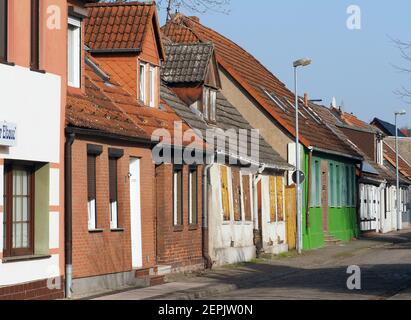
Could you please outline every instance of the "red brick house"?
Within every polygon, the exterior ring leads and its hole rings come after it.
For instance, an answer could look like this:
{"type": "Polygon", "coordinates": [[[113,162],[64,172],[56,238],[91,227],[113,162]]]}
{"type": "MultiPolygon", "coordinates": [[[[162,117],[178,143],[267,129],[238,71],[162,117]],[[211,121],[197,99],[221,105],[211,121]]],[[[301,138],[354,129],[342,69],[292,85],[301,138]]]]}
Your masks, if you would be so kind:
{"type": "MultiPolygon", "coordinates": [[[[139,2],[95,4],[89,6],[89,17],[86,22],[86,30],[85,41],[92,55],[137,102],[151,108],[155,112],[168,105],[160,97],[160,66],[165,57],[160,31],[155,3],[139,2]]],[[[185,164],[176,164],[178,155],[173,154],[173,161],[159,161],[155,169],[156,203],[157,217],[156,221],[157,239],[157,257],[161,273],[173,270],[186,270],[202,268],[203,264],[201,218],[202,214],[202,167],[192,166],[185,164]]]]}

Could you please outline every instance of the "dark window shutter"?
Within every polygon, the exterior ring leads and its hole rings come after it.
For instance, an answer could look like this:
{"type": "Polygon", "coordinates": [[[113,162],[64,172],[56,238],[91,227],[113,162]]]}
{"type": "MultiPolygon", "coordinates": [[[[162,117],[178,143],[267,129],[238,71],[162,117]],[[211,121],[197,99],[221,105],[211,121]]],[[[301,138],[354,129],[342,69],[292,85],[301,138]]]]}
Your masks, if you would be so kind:
{"type": "Polygon", "coordinates": [[[7,52],[8,32],[8,8],[7,4],[8,0],[0,0],[0,61],[4,61],[3,62],[7,61],[7,52]]]}
{"type": "Polygon", "coordinates": [[[109,160],[109,184],[110,198],[110,203],[117,202],[117,181],[118,183],[117,176],[117,159],[111,158],[109,160]]]}
{"type": "Polygon", "coordinates": [[[39,35],[40,32],[39,27],[39,15],[40,11],[39,6],[39,0],[31,0],[31,43],[30,48],[31,46],[31,52],[30,67],[35,70],[39,70],[40,66],[39,65],[39,40],[40,42],[39,35]]]}
{"type": "Polygon", "coordinates": [[[87,158],[87,175],[88,195],[88,201],[96,199],[96,157],[93,155],[88,155],[87,158]]]}

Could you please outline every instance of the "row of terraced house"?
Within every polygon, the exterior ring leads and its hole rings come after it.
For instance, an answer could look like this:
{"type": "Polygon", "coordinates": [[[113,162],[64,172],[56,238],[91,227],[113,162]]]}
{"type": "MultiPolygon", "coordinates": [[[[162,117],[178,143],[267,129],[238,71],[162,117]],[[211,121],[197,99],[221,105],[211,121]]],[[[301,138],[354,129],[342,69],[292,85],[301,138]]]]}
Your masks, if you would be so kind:
{"type": "MultiPolygon", "coordinates": [[[[161,28],[155,2],[102,3],[82,0],[0,0],[0,299],[48,299],[83,296],[104,290],[154,285],[162,282],[166,274],[207,268],[251,260],[262,254],[279,254],[296,248],[296,188],[292,178],[297,162],[294,95],[276,76],[236,43],[202,24],[198,18],[176,13],[161,28]]],[[[399,162],[401,192],[397,195],[395,150],[387,123],[377,119],[369,125],[335,105],[327,107],[313,103],[307,95],[299,98],[300,140],[300,166],[307,177],[302,186],[303,250],[319,248],[330,242],[352,240],[364,232],[389,232],[407,227],[410,222],[411,161],[405,151],[399,162]],[[397,216],[396,197],[400,197],[401,215],[397,216]]],[[[403,136],[401,143],[405,150],[409,141],[403,136]]]]}

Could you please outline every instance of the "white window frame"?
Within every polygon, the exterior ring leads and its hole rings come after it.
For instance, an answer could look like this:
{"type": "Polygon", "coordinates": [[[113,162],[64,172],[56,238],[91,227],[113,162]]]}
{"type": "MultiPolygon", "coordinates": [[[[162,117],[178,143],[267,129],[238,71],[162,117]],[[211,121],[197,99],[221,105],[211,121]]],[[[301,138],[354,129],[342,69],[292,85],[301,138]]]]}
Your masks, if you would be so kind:
{"type": "Polygon", "coordinates": [[[192,191],[193,183],[193,175],[195,171],[189,170],[189,182],[188,186],[189,202],[189,224],[192,225],[193,223],[193,219],[192,215],[193,211],[192,191]]]}
{"type": "Polygon", "coordinates": [[[378,138],[377,143],[377,163],[381,165],[383,165],[383,159],[384,161],[383,152],[383,144],[382,140],[379,140],[378,138]]]}
{"type": "Polygon", "coordinates": [[[68,17],[68,31],[73,33],[73,65],[70,69],[70,54],[69,50],[70,46],[67,44],[68,55],[67,60],[68,58],[68,70],[67,74],[68,80],[68,84],[70,87],[79,88],[81,87],[81,20],[72,17],[68,17]],[[70,74],[73,70],[73,80],[70,80],[70,74]],[[70,28],[74,28],[73,32],[70,28]]]}
{"type": "Polygon", "coordinates": [[[178,210],[177,197],[177,188],[178,178],[178,174],[177,172],[173,172],[173,225],[176,226],[178,225],[177,210],[178,210]]]}
{"type": "Polygon", "coordinates": [[[150,86],[150,99],[149,103],[150,107],[155,107],[155,97],[156,79],[156,67],[154,66],[150,66],[149,74],[150,86]]]}
{"type": "Polygon", "coordinates": [[[145,105],[146,101],[146,91],[147,87],[146,80],[146,74],[147,64],[143,62],[140,62],[139,65],[139,81],[138,85],[139,95],[139,100],[141,100],[145,105]]]}
{"type": "Polygon", "coordinates": [[[110,219],[110,226],[112,230],[118,229],[118,205],[117,201],[113,201],[115,202],[110,202],[110,214],[111,212],[110,219]]]}
{"type": "Polygon", "coordinates": [[[88,201],[88,229],[91,231],[96,230],[96,199],[93,199],[88,201]]]}

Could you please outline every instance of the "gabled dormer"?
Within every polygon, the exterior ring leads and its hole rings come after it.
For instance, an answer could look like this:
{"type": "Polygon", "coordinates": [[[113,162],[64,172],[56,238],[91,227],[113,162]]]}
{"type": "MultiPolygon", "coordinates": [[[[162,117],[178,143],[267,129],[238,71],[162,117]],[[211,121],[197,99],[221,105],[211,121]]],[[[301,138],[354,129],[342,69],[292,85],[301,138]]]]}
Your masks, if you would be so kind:
{"type": "Polygon", "coordinates": [[[161,69],[161,77],[174,92],[196,113],[204,118],[207,122],[216,123],[216,105],[217,93],[221,88],[221,84],[213,45],[210,43],[195,43],[193,44],[165,44],[166,60],[161,69]]]}
{"type": "Polygon", "coordinates": [[[149,107],[158,108],[160,103],[160,66],[165,56],[162,43],[156,7],[154,2],[134,2],[122,3],[100,3],[89,5],[89,16],[86,22],[85,42],[94,58],[107,70],[112,74],[116,81],[142,104],[149,107]]]}

